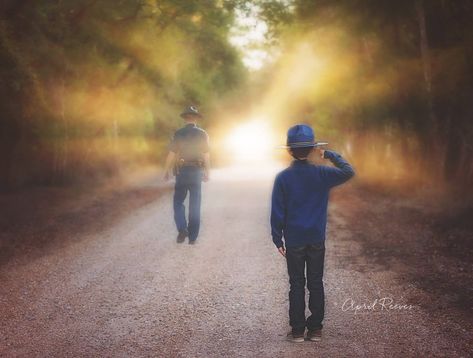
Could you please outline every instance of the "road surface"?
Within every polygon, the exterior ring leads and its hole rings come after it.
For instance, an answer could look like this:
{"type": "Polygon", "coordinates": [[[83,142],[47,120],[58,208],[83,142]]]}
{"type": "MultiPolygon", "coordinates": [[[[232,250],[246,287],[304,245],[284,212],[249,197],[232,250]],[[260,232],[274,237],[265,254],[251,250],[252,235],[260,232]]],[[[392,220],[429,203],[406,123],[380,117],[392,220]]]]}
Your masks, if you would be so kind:
{"type": "MultiPolygon", "coordinates": [[[[455,321],[442,320],[431,308],[437,301],[417,287],[402,280],[398,273],[365,258],[362,246],[354,235],[341,197],[352,192],[352,184],[338,189],[330,207],[325,275],[326,299],[326,318],[322,341],[293,344],[285,341],[288,325],[288,281],[284,259],[278,254],[269,237],[268,217],[272,173],[257,176],[229,170],[215,173],[211,182],[204,185],[201,234],[197,245],[177,244],[172,216],[171,193],[167,193],[141,207],[133,206],[126,212],[127,198],[112,204],[121,206],[125,213],[107,227],[84,230],[76,225],[62,223],[65,243],[49,247],[37,255],[33,250],[8,261],[0,267],[1,289],[0,356],[5,357],[399,357],[469,356],[471,333],[455,321]],[[388,298],[401,307],[382,308],[378,303],[371,307],[377,298],[388,298]]],[[[105,206],[102,212],[96,210],[80,225],[94,225],[108,214],[105,206]]]]}

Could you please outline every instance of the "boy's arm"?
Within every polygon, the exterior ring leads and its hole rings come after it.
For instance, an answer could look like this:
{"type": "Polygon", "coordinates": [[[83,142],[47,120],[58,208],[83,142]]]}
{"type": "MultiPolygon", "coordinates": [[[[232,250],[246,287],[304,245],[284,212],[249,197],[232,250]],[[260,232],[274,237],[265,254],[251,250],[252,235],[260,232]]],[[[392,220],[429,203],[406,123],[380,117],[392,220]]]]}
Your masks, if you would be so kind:
{"type": "Polygon", "coordinates": [[[274,243],[278,249],[284,248],[284,244],[282,238],[283,234],[283,230],[285,218],[285,212],[284,193],[282,189],[281,181],[279,176],[277,176],[274,184],[272,194],[271,217],[270,219],[271,223],[271,231],[272,239],[274,243]]]}
{"type": "Polygon", "coordinates": [[[327,184],[330,188],[344,183],[354,176],[355,172],[352,166],[339,154],[333,151],[327,150],[322,150],[322,157],[331,161],[336,167],[324,167],[323,174],[325,180],[327,184]]]}

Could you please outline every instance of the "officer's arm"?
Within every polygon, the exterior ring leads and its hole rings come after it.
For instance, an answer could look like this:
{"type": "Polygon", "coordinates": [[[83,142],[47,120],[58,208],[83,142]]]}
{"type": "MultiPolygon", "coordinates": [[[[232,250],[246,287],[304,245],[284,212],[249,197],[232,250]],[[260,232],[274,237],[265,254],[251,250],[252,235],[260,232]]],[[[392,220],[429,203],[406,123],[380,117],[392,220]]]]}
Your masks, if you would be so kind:
{"type": "Polygon", "coordinates": [[[204,132],[203,143],[203,148],[204,168],[204,180],[207,181],[210,179],[210,153],[209,138],[208,134],[204,132]]]}
{"type": "Polygon", "coordinates": [[[175,162],[176,155],[173,151],[169,151],[169,152],[166,159],[164,170],[164,179],[167,180],[170,178],[171,174],[171,169],[173,166],[175,162]]]}
{"type": "Polygon", "coordinates": [[[206,153],[204,153],[204,177],[205,181],[208,181],[210,178],[210,153],[208,152],[206,153]]]}
{"type": "Polygon", "coordinates": [[[176,153],[178,153],[179,152],[178,133],[177,131],[172,138],[168,147],[169,152],[166,158],[164,169],[164,180],[168,181],[172,174],[172,169],[175,163],[176,157],[176,153]]]}

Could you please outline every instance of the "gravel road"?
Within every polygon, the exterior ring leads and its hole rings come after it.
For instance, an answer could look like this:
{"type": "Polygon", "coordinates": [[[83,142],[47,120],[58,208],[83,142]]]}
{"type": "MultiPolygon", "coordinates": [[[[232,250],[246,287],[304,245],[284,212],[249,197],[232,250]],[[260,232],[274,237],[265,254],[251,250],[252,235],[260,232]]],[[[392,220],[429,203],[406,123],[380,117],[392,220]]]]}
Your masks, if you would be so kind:
{"type": "MultiPolygon", "coordinates": [[[[170,192],[138,208],[132,206],[127,213],[105,228],[91,232],[73,226],[63,231],[68,243],[49,248],[39,256],[30,251],[0,266],[1,289],[0,356],[5,357],[438,357],[471,357],[471,333],[457,321],[438,318],[430,307],[437,305],[435,299],[417,287],[400,279],[396,271],[366,259],[361,243],[353,235],[343,199],[344,193],[354,195],[352,185],[337,189],[330,208],[325,275],[326,299],[326,316],[323,341],[294,344],[284,341],[288,328],[287,305],[288,282],[284,259],[278,254],[269,237],[268,216],[272,174],[247,177],[240,171],[215,172],[211,182],[204,185],[202,231],[197,245],[176,244],[170,192]],[[388,297],[403,307],[384,309],[378,303],[372,307],[374,299],[388,297]]],[[[105,206],[102,213],[95,211],[84,221],[97,222],[107,215],[105,206]]],[[[113,202],[126,210],[127,196],[120,202],[113,202]]]]}

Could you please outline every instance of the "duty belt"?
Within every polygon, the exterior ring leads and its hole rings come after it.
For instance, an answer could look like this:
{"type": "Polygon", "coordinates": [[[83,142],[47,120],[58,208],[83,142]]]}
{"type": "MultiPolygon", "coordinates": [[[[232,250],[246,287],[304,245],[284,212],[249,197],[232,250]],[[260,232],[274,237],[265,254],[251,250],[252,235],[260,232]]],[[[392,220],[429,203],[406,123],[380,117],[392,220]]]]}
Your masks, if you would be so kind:
{"type": "Polygon", "coordinates": [[[204,162],[201,160],[190,160],[180,159],[177,164],[178,164],[179,167],[203,167],[204,162]]]}
{"type": "Polygon", "coordinates": [[[173,172],[174,176],[177,176],[179,174],[180,168],[186,167],[190,167],[203,168],[204,166],[204,162],[201,160],[196,160],[188,161],[184,159],[179,159],[175,164],[173,168],[173,172]]]}

